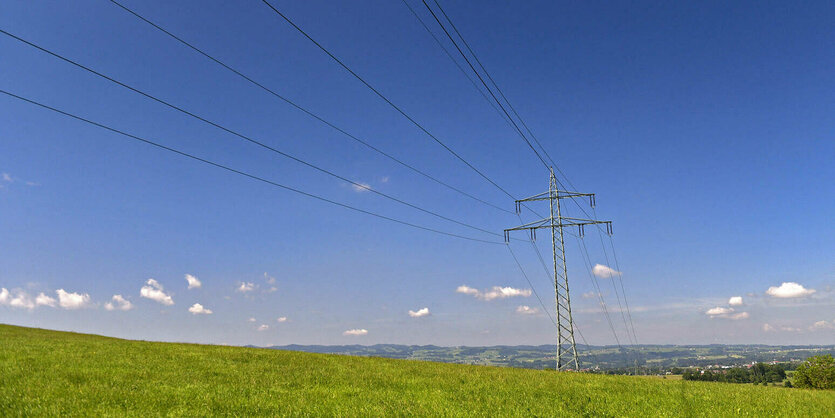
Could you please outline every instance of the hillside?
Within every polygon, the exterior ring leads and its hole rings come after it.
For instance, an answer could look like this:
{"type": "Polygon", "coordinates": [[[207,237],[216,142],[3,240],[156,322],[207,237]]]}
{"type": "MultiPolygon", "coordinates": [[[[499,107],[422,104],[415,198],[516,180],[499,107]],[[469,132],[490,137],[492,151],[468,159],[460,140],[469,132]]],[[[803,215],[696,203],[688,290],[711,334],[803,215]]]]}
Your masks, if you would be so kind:
{"type": "Polygon", "coordinates": [[[196,415],[219,414],[252,415],[406,415],[625,416],[740,415],[767,416],[826,416],[835,411],[835,393],[771,387],[663,380],[655,378],[597,375],[331,355],[251,348],[130,341],[97,336],[0,325],[0,416],[37,415],[196,415]]]}

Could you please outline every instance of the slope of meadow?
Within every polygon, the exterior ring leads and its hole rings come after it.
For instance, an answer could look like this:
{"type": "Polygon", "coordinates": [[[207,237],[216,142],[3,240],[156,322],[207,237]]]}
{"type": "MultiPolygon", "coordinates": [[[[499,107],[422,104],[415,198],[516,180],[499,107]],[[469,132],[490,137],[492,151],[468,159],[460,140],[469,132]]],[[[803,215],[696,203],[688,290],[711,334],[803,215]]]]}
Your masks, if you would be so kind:
{"type": "Polygon", "coordinates": [[[835,392],[700,382],[672,381],[650,378],[569,373],[291,352],[265,349],[130,341],[104,337],[0,325],[0,416],[61,415],[273,415],[379,416],[383,415],[540,416],[833,416],[835,412],[835,392]]]}

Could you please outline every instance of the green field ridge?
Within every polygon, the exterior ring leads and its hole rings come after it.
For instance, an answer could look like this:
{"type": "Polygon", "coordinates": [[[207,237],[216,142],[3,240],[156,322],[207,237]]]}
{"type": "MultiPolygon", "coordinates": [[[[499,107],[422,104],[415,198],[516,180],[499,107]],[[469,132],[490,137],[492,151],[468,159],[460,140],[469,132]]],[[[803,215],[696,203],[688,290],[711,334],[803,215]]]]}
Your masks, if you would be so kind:
{"type": "Polygon", "coordinates": [[[832,416],[835,406],[835,392],[637,377],[534,370],[309,353],[256,348],[134,341],[91,335],[0,325],[0,416],[100,416],[104,415],[181,416],[231,415],[248,416],[644,416],[832,416]]]}

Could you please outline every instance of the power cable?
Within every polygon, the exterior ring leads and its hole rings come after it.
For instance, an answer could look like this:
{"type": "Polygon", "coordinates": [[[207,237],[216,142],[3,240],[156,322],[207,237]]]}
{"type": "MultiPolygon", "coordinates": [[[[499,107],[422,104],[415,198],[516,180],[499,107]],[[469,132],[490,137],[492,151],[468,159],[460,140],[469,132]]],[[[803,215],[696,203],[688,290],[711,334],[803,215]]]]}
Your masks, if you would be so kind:
{"type": "Polygon", "coordinates": [[[495,236],[502,236],[501,234],[494,232],[462,222],[456,220],[418,206],[374,189],[362,183],[354,181],[308,162],[250,137],[211,121],[124,83],[72,60],[12,34],[0,28],[0,32],[12,38],[91,73],[182,113],[256,145],[330,176],[351,184],[356,187],[365,190],[420,211],[459,225],[495,236]]]}
{"type": "Polygon", "coordinates": [[[253,85],[278,98],[291,106],[366,147],[411,170],[441,185],[467,197],[491,207],[512,214],[513,212],[483,200],[445,182],[425,172],[378,148],[339,127],[313,112],[305,108],[284,96],[267,87],[263,84],[244,74],[238,70],[228,65],[146,18],[129,8],[114,0],[109,0],[114,4],[141,20],[145,22],[203,56],[242,78],[253,85]]]}
{"type": "Polygon", "coordinates": [[[461,239],[492,244],[506,244],[502,242],[490,241],[459,235],[415,224],[345,204],[288,186],[218,163],[176,149],[126,132],[85,118],[18,95],[1,89],[0,93],[83,122],[141,142],[179,155],[197,161],[277,187],[321,201],[389,221],[419,229],[461,239]]]}
{"type": "Polygon", "coordinates": [[[509,197],[516,200],[511,194],[457,153],[410,116],[364,79],[318,42],[296,24],[284,14],[277,9],[267,0],[262,0],[268,7],[337,63],[394,109],[459,160],[509,197]]]}

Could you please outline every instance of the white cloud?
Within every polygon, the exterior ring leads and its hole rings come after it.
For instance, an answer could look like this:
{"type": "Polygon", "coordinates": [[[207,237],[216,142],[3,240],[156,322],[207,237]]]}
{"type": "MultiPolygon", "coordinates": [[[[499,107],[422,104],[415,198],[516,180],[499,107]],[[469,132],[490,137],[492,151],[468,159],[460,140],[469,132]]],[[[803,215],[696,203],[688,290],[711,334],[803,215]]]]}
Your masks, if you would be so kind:
{"type": "Polygon", "coordinates": [[[127,311],[132,309],[133,307],[132,303],[124,298],[121,294],[117,294],[112,296],[111,302],[106,303],[104,306],[105,309],[109,311],[118,310],[127,311]]]}
{"type": "Polygon", "coordinates": [[[204,314],[204,315],[213,314],[212,310],[206,308],[202,305],[198,303],[194,303],[188,310],[191,314],[197,315],[204,314]]]}
{"type": "Polygon", "coordinates": [[[771,287],[765,292],[770,296],[778,298],[795,298],[809,296],[817,291],[813,289],[807,289],[795,282],[784,282],[778,287],[771,287]]]}
{"type": "Polygon", "coordinates": [[[409,309],[408,313],[410,317],[417,318],[430,315],[430,312],[428,307],[424,307],[416,311],[410,310],[409,309]]]}
{"type": "Polygon", "coordinates": [[[9,183],[13,182],[13,180],[10,174],[6,173],[2,173],[2,180],[9,183]]]}
{"type": "Polygon", "coordinates": [[[202,282],[196,277],[190,274],[186,274],[185,277],[188,283],[188,289],[201,288],[202,286],[202,282]]]}
{"type": "MultiPolygon", "coordinates": [[[[16,296],[12,297],[8,292],[5,298],[7,304],[10,306],[15,308],[32,309],[36,306],[34,302],[31,299],[29,295],[22,291],[17,291],[16,296]]],[[[4,291],[7,289],[3,289],[4,291]]]]}
{"type": "Polygon", "coordinates": [[[480,299],[487,301],[491,301],[497,299],[501,299],[518,296],[529,297],[532,293],[530,289],[518,289],[510,287],[493,286],[490,290],[482,291],[464,285],[457,287],[456,292],[459,293],[468,294],[480,299]]]}
{"type": "Polygon", "coordinates": [[[270,329],[269,325],[263,324],[257,328],[257,331],[266,331],[270,329]]]}
{"type": "Polygon", "coordinates": [[[828,322],[824,320],[822,320],[814,323],[809,329],[813,331],[823,329],[835,329],[835,320],[828,322]]]}
{"type": "Polygon", "coordinates": [[[78,309],[88,307],[90,303],[90,298],[89,294],[71,293],[67,292],[63,289],[58,289],[56,292],[58,296],[58,302],[59,306],[65,309],[78,309]]]}
{"type": "Polygon", "coordinates": [[[473,295],[477,295],[480,293],[477,289],[464,285],[460,285],[456,290],[457,293],[469,294],[473,295]]]}
{"type": "Polygon", "coordinates": [[[599,264],[595,264],[595,265],[592,269],[592,273],[596,276],[600,278],[609,278],[621,274],[621,272],[615,270],[607,266],[599,264]]]}
{"type": "Polygon", "coordinates": [[[731,306],[739,306],[743,304],[743,300],[741,296],[734,296],[729,299],[728,304],[731,306]]]}
{"type": "Polygon", "coordinates": [[[597,297],[597,293],[594,291],[588,291],[590,292],[583,293],[582,292],[581,297],[585,299],[589,299],[597,297]]]}
{"type": "Polygon", "coordinates": [[[766,332],[774,332],[775,330],[775,328],[769,324],[768,323],[764,323],[766,324],[763,324],[763,331],[766,332]]]}
{"type": "Polygon", "coordinates": [[[43,306],[56,307],[57,302],[56,299],[49,296],[42,292],[35,298],[35,304],[38,306],[43,306]]]}
{"type": "Polygon", "coordinates": [[[388,183],[390,181],[390,177],[389,176],[385,176],[380,179],[381,184],[382,183],[388,183]]]}
{"type": "Polygon", "coordinates": [[[520,314],[528,315],[532,315],[540,313],[538,308],[532,308],[526,305],[521,305],[516,308],[516,312],[520,314]]]}
{"type": "Polygon", "coordinates": [[[724,316],[730,319],[735,320],[748,319],[750,315],[749,314],[748,312],[742,312],[731,315],[726,316],[724,316]]]}
{"type": "Polygon", "coordinates": [[[251,292],[255,290],[257,286],[253,283],[249,282],[242,282],[238,288],[237,287],[236,291],[242,293],[246,293],[251,292]]]}
{"type": "Polygon", "coordinates": [[[246,321],[251,322],[256,322],[256,318],[252,317],[251,317],[246,321]]]}
{"type": "Polygon", "coordinates": [[[345,336],[363,336],[368,334],[368,331],[365,329],[351,329],[343,332],[344,337],[345,336]]]}
{"type": "Polygon", "coordinates": [[[712,308],[705,312],[708,316],[726,315],[731,313],[734,312],[734,308],[716,307],[712,308]]]}
{"type": "Polygon", "coordinates": [[[359,183],[355,184],[351,184],[352,189],[357,192],[360,193],[367,192],[371,190],[371,186],[369,184],[363,183],[359,183]]]}
{"type": "Polygon", "coordinates": [[[268,274],[266,271],[264,274],[265,281],[269,284],[274,284],[276,283],[276,279],[268,274]]]}
{"type": "Polygon", "coordinates": [[[140,291],[140,296],[146,298],[153,300],[164,305],[170,306],[174,304],[174,302],[170,295],[165,293],[162,285],[152,278],[147,281],[147,285],[142,287],[140,291]]]}
{"type": "Polygon", "coordinates": [[[277,320],[277,322],[282,323],[287,322],[288,318],[286,317],[278,317],[277,320]]]}
{"type": "Polygon", "coordinates": [[[0,305],[6,305],[8,302],[10,293],[9,292],[6,288],[0,288],[0,305]]]}
{"type": "Polygon", "coordinates": [[[517,296],[528,297],[532,294],[530,289],[518,289],[510,287],[506,287],[494,286],[491,290],[482,294],[481,298],[487,301],[496,299],[500,299],[517,296]]]}

